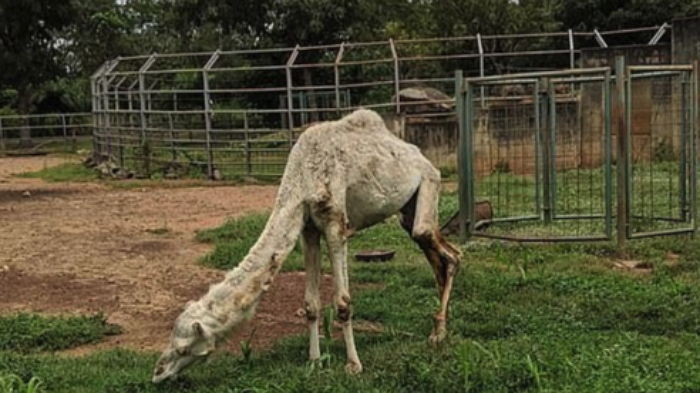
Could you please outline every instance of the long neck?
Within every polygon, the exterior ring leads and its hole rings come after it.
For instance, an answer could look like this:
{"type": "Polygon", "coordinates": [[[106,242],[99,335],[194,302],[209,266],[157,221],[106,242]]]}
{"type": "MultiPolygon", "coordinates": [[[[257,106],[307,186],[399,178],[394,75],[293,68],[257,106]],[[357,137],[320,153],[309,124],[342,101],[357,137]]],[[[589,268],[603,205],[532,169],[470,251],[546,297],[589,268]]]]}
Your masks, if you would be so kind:
{"type": "Polygon", "coordinates": [[[227,273],[225,280],[211,287],[208,293],[199,302],[210,327],[222,336],[242,320],[250,317],[262,294],[267,291],[286,258],[293,249],[304,225],[304,204],[296,185],[291,185],[284,181],[279,190],[275,207],[262,233],[255,244],[237,267],[227,273]]]}

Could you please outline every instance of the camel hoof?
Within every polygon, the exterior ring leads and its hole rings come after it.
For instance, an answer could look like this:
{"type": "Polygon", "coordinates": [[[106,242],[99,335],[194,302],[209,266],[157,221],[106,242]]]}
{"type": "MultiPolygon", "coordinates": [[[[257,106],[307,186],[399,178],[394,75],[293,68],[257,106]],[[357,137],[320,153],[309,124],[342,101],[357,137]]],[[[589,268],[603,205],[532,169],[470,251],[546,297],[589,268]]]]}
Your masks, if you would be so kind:
{"type": "Polygon", "coordinates": [[[362,366],[360,363],[348,362],[345,367],[345,372],[350,375],[356,375],[362,372],[362,366]]]}
{"type": "Polygon", "coordinates": [[[438,329],[433,331],[429,337],[429,342],[434,345],[437,345],[441,343],[446,338],[447,334],[447,333],[446,329],[438,329]]]}

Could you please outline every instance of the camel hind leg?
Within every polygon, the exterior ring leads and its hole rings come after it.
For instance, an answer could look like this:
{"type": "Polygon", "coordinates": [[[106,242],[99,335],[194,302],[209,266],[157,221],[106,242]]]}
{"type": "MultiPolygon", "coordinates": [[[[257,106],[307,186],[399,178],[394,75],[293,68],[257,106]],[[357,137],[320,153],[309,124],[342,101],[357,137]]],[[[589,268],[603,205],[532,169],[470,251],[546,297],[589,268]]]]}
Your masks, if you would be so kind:
{"type": "Polygon", "coordinates": [[[305,310],[309,331],[309,357],[311,361],[320,359],[319,328],[319,321],[321,310],[320,281],[321,276],[320,233],[313,225],[308,225],[303,231],[302,241],[306,272],[305,306],[305,310]]]}
{"type": "Polygon", "coordinates": [[[447,331],[446,327],[448,311],[448,305],[454,278],[458,270],[461,254],[457,248],[442,238],[439,228],[438,217],[438,204],[440,184],[439,172],[432,167],[424,175],[418,190],[409,202],[401,210],[402,215],[401,224],[423,251],[434,272],[438,288],[438,296],[440,300],[440,307],[434,318],[434,327],[430,337],[430,342],[437,343],[444,339],[447,331]]]}

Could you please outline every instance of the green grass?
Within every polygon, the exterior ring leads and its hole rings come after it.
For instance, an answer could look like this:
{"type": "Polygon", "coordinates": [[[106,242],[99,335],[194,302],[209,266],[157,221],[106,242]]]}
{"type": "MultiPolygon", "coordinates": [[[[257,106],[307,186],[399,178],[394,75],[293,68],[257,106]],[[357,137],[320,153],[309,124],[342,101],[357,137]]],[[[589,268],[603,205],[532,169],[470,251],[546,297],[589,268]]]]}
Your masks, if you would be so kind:
{"type": "Polygon", "coordinates": [[[25,383],[19,376],[12,374],[0,375],[0,393],[37,393],[43,391],[43,384],[40,379],[34,377],[25,383]]]}
{"type": "MultiPolygon", "coordinates": [[[[88,168],[77,162],[70,162],[42,169],[38,171],[22,173],[16,176],[26,178],[35,178],[50,182],[99,182],[112,188],[116,189],[161,188],[204,187],[212,187],[229,186],[249,183],[254,184],[276,184],[279,176],[275,177],[258,177],[230,176],[221,181],[209,181],[202,173],[199,177],[188,176],[178,180],[167,180],[159,173],[154,173],[150,179],[122,179],[102,178],[98,171],[92,168],[88,168]]],[[[75,155],[66,155],[70,158],[75,158],[75,155]]]]}
{"type": "Polygon", "coordinates": [[[51,182],[88,182],[98,180],[100,175],[93,169],[87,168],[79,163],[64,163],[59,165],[46,168],[38,171],[24,173],[17,176],[28,178],[36,178],[51,182]]]}
{"type": "MultiPolygon", "coordinates": [[[[257,213],[230,220],[219,227],[197,232],[196,239],[201,242],[214,244],[214,250],[202,257],[202,263],[207,266],[222,269],[230,269],[236,266],[246,255],[255,242],[262,231],[269,217],[269,213],[257,213]]],[[[365,249],[389,248],[397,252],[396,259],[404,259],[421,254],[418,248],[405,231],[401,228],[397,218],[391,218],[384,222],[356,234],[349,243],[348,251],[351,259],[356,252],[365,249]]],[[[457,209],[457,193],[445,193],[440,201],[440,221],[445,222],[457,209]]],[[[283,267],[284,271],[303,270],[304,267],[300,243],[296,246],[283,267]]]]}
{"type": "MultiPolygon", "coordinates": [[[[344,348],[340,339],[323,346],[325,362],[311,366],[306,362],[306,338],[297,336],[283,341],[264,353],[254,348],[249,358],[218,353],[206,366],[195,366],[176,381],[157,387],[148,382],[157,354],[114,350],[78,358],[0,351],[0,370],[20,376],[24,381],[38,376],[50,392],[417,392],[694,392],[700,389],[700,274],[697,263],[700,246],[698,239],[665,239],[637,241],[630,251],[631,257],[649,261],[655,268],[650,275],[631,274],[610,269],[614,252],[608,244],[586,245],[524,246],[478,241],[465,249],[464,266],[456,280],[451,307],[450,335],[446,344],[433,349],[426,340],[436,302],[432,273],[416,248],[403,249],[393,262],[372,264],[351,262],[351,282],[357,287],[353,299],[356,318],[380,323],[385,327],[383,334],[357,333],[357,345],[366,370],[357,378],[343,374],[344,348]],[[681,254],[677,265],[667,266],[664,256],[667,250],[681,254]]],[[[401,248],[408,246],[388,222],[381,240],[371,239],[380,233],[363,232],[350,242],[401,248]]],[[[199,235],[204,239],[214,239],[222,235],[212,232],[199,235]]]]}
{"type": "MultiPolygon", "coordinates": [[[[538,219],[516,222],[502,222],[492,225],[487,231],[493,234],[506,234],[524,237],[537,236],[543,238],[555,236],[600,236],[605,234],[605,222],[603,218],[589,218],[572,220],[558,218],[575,215],[582,216],[603,215],[605,211],[604,172],[601,168],[593,169],[571,169],[557,172],[552,188],[554,219],[552,225],[544,225],[540,217],[543,211],[537,209],[536,181],[534,176],[497,171],[475,180],[475,196],[477,201],[486,200],[491,202],[495,218],[501,219],[527,216],[538,219]]],[[[631,184],[630,214],[631,212],[630,227],[633,233],[641,233],[649,231],[685,228],[689,227],[688,222],[683,220],[680,201],[681,187],[679,165],[675,162],[634,162],[631,184]]],[[[615,210],[617,195],[616,178],[616,169],[613,165],[611,169],[611,214],[615,216],[615,210]]],[[[540,192],[540,207],[544,206],[544,192],[540,192]]],[[[613,216],[612,226],[615,225],[613,216]]]]}
{"type": "Polygon", "coordinates": [[[107,335],[119,333],[118,327],[107,323],[103,315],[72,317],[48,317],[31,314],[21,313],[16,315],[0,316],[0,351],[11,351],[25,353],[32,352],[62,350],[97,341],[107,335]]]}
{"type": "MultiPolygon", "coordinates": [[[[230,269],[238,264],[245,257],[249,250],[254,244],[262,231],[267,221],[268,213],[258,213],[244,216],[240,218],[229,220],[219,227],[198,232],[196,238],[199,242],[213,243],[215,246],[214,250],[204,256],[201,261],[206,266],[222,269],[230,269]]],[[[304,267],[301,260],[300,247],[297,247],[289,257],[286,264],[288,269],[296,269],[304,267]]]]}
{"type": "MultiPolygon", "coordinates": [[[[84,357],[74,358],[38,353],[34,343],[21,350],[0,346],[0,375],[12,373],[27,381],[35,376],[45,383],[46,392],[474,392],[688,392],[700,391],[700,238],[684,236],[629,241],[626,258],[645,262],[652,267],[650,274],[615,269],[618,253],[612,242],[581,244],[527,245],[475,240],[464,247],[463,266],[455,282],[451,303],[448,341],[435,349],[426,342],[437,303],[433,274],[419,249],[401,228],[394,217],[386,222],[356,234],[349,242],[350,270],[355,318],[384,326],[383,333],[356,332],[356,342],[366,371],[361,376],[348,376],[343,372],[344,346],[341,340],[324,340],[322,362],[311,365],[306,361],[307,343],[305,336],[288,338],[266,352],[250,347],[246,357],[218,353],[207,365],[195,366],[177,380],[158,387],[150,383],[150,376],[157,354],[118,350],[104,351],[84,357]],[[362,248],[387,248],[397,251],[395,259],[385,263],[363,263],[352,261],[352,255],[362,248]]],[[[263,228],[268,215],[261,213],[231,221],[220,227],[198,233],[197,240],[214,244],[214,251],[203,258],[203,264],[228,270],[242,259],[263,228]]],[[[456,209],[456,195],[448,193],[441,198],[440,215],[442,222],[456,209]]],[[[297,248],[283,268],[287,270],[302,270],[301,254],[297,248]]],[[[13,342],[11,331],[0,325],[0,342],[13,342]]]]}

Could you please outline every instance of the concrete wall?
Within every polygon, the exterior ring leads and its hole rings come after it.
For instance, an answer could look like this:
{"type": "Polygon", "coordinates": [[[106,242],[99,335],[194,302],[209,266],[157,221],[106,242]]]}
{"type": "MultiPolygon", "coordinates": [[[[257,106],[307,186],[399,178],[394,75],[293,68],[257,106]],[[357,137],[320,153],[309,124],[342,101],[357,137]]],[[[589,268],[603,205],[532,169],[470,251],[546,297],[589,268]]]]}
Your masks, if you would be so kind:
{"type": "Polygon", "coordinates": [[[438,168],[457,168],[457,150],[459,139],[459,131],[456,116],[452,114],[435,117],[424,117],[401,114],[402,115],[388,114],[383,117],[390,131],[404,140],[419,147],[424,155],[438,168]]]}

